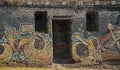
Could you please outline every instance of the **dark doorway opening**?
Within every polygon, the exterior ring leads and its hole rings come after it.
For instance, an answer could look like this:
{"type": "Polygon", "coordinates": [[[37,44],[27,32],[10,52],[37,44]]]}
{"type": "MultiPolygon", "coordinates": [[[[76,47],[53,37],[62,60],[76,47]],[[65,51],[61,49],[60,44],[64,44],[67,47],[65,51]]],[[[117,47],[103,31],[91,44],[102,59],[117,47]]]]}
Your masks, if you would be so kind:
{"type": "Polygon", "coordinates": [[[72,21],[69,19],[53,19],[52,21],[53,35],[53,62],[55,63],[62,64],[71,63],[72,62],[73,64],[73,61],[70,55],[70,50],[72,45],[71,44],[71,36],[72,34],[71,29],[72,21]]]}

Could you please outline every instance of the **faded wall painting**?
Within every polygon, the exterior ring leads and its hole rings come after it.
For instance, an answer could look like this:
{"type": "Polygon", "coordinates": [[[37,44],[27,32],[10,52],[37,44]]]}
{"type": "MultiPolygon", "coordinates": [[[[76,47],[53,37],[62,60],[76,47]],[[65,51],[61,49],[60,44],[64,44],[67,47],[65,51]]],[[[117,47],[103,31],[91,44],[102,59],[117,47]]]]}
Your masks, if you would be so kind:
{"type": "Polygon", "coordinates": [[[101,9],[99,10],[94,10],[90,11],[89,9],[87,10],[78,10],[77,13],[74,9],[68,8],[43,8],[25,7],[17,8],[13,7],[7,8],[9,7],[1,7],[0,10],[0,21],[0,63],[2,63],[2,65],[15,66],[51,66],[55,64],[62,64],[60,65],[68,64],[68,66],[68,67],[72,67],[69,64],[71,64],[79,66],[89,66],[102,65],[102,63],[106,62],[107,65],[112,64],[112,61],[113,62],[118,65],[119,65],[120,55],[120,11],[112,10],[101,9]],[[44,11],[48,14],[46,16],[40,13],[44,11]],[[37,15],[39,16],[35,16],[35,12],[39,12],[37,15]],[[36,30],[37,28],[36,24],[38,24],[38,30],[36,30]],[[42,28],[42,26],[40,25],[47,26],[42,28]],[[90,29],[94,27],[97,27],[93,29],[90,29]],[[45,17],[46,21],[44,19],[45,17]]]}
{"type": "Polygon", "coordinates": [[[33,26],[28,24],[19,25],[22,27],[20,29],[22,30],[18,32],[14,27],[6,27],[6,31],[4,39],[2,38],[5,42],[2,45],[1,43],[1,48],[3,48],[3,53],[1,53],[2,55],[1,54],[1,59],[4,59],[5,62],[8,62],[8,60],[10,64],[14,63],[15,61],[15,63],[20,61],[21,62],[25,62],[31,64],[45,65],[46,63],[46,65],[50,63],[52,59],[52,46],[49,39],[46,35],[46,34],[39,33],[35,32],[33,26]],[[8,51],[10,52],[7,52],[8,51]],[[9,61],[10,60],[12,61],[9,61]]]}
{"type": "MultiPolygon", "coordinates": [[[[81,65],[85,66],[94,65],[98,62],[102,62],[107,61],[109,62],[108,65],[111,64],[112,64],[112,62],[116,61],[116,65],[117,64],[117,60],[119,65],[120,52],[119,39],[120,41],[119,36],[119,25],[120,21],[119,17],[119,13],[112,13],[111,16],[109,12],[109,14],[109,17],[107,17],[108,15],[104,15],[107,14],[108,14],[108,13],[102,13],[102,15],[100,11],[99,16],[99,30],[97,31],[90,31],[84,30],[85,25],[86,26],[84,22],[84,21],[81,20],[85,19],[83,15],[81,18],[80,27],[76,28],[76,31],[78,32],[73,32],[73,37],[72,35],[73,40],[72,45],[72,54],[73,60],[74,58],[76,62],[80,62],[81,64],[81,65]],[[103,14],[104,16],[104,17],[102,16],[103,14]],[[84,24],[82,24],[83,22],[84,24]]],[[[75,25],[77,25],[76,23],[75,25]]]]}
{"type": "MultiPolygon", "coordinates": [[[[0,20],[1,21],[1,25],[3,25],[4,26],[0,28],[4,30],[2,31],[1,29],[2,34],[1,35],[1,41],[0,39],[1,43],[0,46],[1,50],[0,53],[1,51],[0,60],[4,62],[8,64],[6,65],[15,66],[13,65],[17,66],[15,65],[22,66],[45,66],[51,63],[52,61],[53,56],[52,49],[52,43],[51,43],[49,35],[47,33],[39,32],[35,31],[35,25],[33,24],[31,19],[26,18],[26,15],[22,15],[25,13],[19,14],[20,15],[22,16],[14,17],[17,16],[13,14],[16,14],[12,12],[13,13],[7,14],[6,12],[2,18],[4,20],[0,20]]],[[[16,12],[17,15],[18,15],[19,12],[16,12]]]]}

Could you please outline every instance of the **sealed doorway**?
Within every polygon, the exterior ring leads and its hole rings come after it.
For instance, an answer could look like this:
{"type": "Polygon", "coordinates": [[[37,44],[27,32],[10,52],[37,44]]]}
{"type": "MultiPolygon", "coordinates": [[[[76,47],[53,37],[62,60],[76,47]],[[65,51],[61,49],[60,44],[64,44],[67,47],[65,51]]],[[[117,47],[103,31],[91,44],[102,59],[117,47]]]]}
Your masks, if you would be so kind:
{"type": "Polygon", "coordinates": [[[54,63],[67,63],[71,62],[70,51],[71,45],[72,47],[71,42],[71,37],[72,33],[71,30],[72,26],[71,28],[72,24],[72,21],[69,19],[53,19],[52,21],[53,35],[53,56],[54,54],[53,59],[54,63]]]}

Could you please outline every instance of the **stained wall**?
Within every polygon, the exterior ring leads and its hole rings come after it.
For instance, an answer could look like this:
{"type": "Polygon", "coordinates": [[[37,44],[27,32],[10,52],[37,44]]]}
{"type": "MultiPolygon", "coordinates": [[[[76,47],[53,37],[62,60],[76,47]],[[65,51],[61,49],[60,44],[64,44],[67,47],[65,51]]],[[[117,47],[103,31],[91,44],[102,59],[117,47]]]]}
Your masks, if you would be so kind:
{"type": "Polygon", "coordinates": [[[103,61],[111,59],[119,59],[120,57],[119,39],[119,22],[116,23],[116,21],[120,21],[119,16],[120,15],[119,10],[112,10],[114,11],[104,9],[100,10],[92,10],[94,11],[98,11],[98,19],[99,29],[98,31],[94,31],[92,32],[86,31],[86,13],[90,11],[88,10],[78,10],[76,13],[76,10],[69,8],[38,8],[20,7],[22,8],[16,7],[1,7],[0,10],[0,35],[0,47],[5,50],[0,50],[3,52],[0,54],[0,58],[4,61],[11,65],[15,63],[16,62],[23,62],[23,65],[27,65],[32,64],[38,66],[45,66],[52,63],[53,53],[53,48],[52,29],[52,20],[54,17],[55,16],[71,16],[69,17],[72,21],[72,28],[71,26],[72,32],[72,36],[71,38],[72,42],[72,46],[68,48],[70,48],[70,53],[73,59],[77,62],[81,61],[81,64],[90,64],[94,65],[96,62],[97,61],[103,61]],[[48,29],[48,33],[39,33],[35,31],[35,18],[34,13],[37,11],[47,11],[48,15],[47,14],[48,20],[47,25],[48,29]],[[41,49],[36,49],[35,46],[40,46],[41,49]],[[112,29],[109,28],[113,27],[112,28],[112,29]]]}

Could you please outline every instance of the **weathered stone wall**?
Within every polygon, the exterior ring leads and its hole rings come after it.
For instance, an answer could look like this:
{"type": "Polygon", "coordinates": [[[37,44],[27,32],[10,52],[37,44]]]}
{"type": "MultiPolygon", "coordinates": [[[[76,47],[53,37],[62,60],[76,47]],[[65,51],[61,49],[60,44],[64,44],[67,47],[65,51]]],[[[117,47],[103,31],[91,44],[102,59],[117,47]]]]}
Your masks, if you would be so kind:
{"type": "MultiPolygon", "coordinates": [[[[0,57],[1,59],[5,59],[5,62],[12,61],[23,62],[27,62],[28,64],[32,64],[41,65],[41,66],[50,64],[52,61],[53,50],[52,37],[52,20],[54,17],[52,16],[71,16],[69,17],[72,21],[73,19],[72,26],[72,39],[71,37],[72,43],[71,52],[70,52],[74,60],[78,62],[78,61],[82,61],[84,65],[85,64],[93,64],[97,61],[95,60],[102,60],[110,58],[111,59],[119,59],[120,55],[120,49],[118,45],[117,46],[113,44],[113,46],[109,46],[110,43],[112,43],[111,39],[114,41],[110,31],[108,28],[108,23],[110,23],[114,24],[116,20],[116,18],[120,15],[120,11],[116,11],[102,10],[98,10],[99,17],[98,15],[99,21],[99,31],[94,32],[90,32],[86,31],[86,14],[88,10],[78,10],[78,12],[77,13],[74,9],[68,8],[33,8],[23,7],[19,8],[13,7],[1,7],[0,10],[0,31],[0,40],[1,44],[0,48],[2,46],[6,47],[5,50],[10,50],[11,52],[5,52],[0,55],[0,57]],[[37,11],[47,11],[48,15],[48,24],[47,22],[48,28],[48,33],[39,33],[35,32],[35,24],[34,20],[35,18],[34,13],[37,11]],[[39,50],[34,47],[36,43],[36,41],[40,43],[41,44],[38,46],[44,47],[40,50],[39,50]],[[39,36],[39,40],[37,40],[36,36],[39,36]],[[107,53],[111,53],[113,55],[108,55],[107,53]],[[84,60],[88,59],[88,61],[87,62],[84,60]],[[86,56],[87,57],[82,57],[82,56],[86,56]],[[105,44],[107,44],[107,48],[106,46],[105,44]],[[114,58],[112,58],[113,56],[114,54],[114,58]],[[11,47],[12,49],[12,50],[10,49],[11,47]]],[[[115,34],[117,40],[118,37],[119,39],[119,28],[117,34],[115,34]]],[[[10,62],[8,63],[12,63],[14,62],[10,62]]],[[[113,30],[115,33],[114,29],[113,30]]]]}
{"type": "MultiPolygon", "coordinates": [[[[118,32],[119,32],[119,29],[117,30],[116,31],[118,31],[116,35],[115,30],[114,31],[115,27],[114,26],[116,26],[117,25],[118,27],[120,26],[118,26],[119,25],[119,23],[116,24],[116,22],[117,20],[116,20],[119,16],[120,15],[119,11],[106,11],[106,10],[101,10],[101,11],[98,11],[98,14],[99,14],[98,19],[99,19],[99,31],[93,31],[93,32],[86,31],[86,13],[87,13],[87,11],[82,11],[82,12],[76,14],[75,18],[74,18],[73,29],[72,29],[73,30],[73,37],[72,37],[73,45],[72,45],[72,55],[73,55],[73,57],[76,61],[83,61],[83,64],[84,64],[84,62],[87,62],[85,64],[88,64],[93,62],[86,61],[86,59],[88,60],[90,58],[92,59],[94,57],[94,59],[97,59],[98,61],[101,61],[101,60],[118,59],[120,57],[119,54],[120,53],[119,47],[115,46],[115,42],[114,45],[111,46],[111,44],[110,43],[113,43],[112,41],[114,41],[113,36],[111,36],[111,34],[112,32],[111,33],[108,27],[109,27],[109,23],[111,23],[111,24],[115,25],[113,26],[114,28],[113,28],[113,33],[115,37],[115,39],[118,39],[118,35],[119,33],[118,32]],[[87,54],[87,52],[89,52],[89,57],[85,57],[86,55],[85,54],[87,54]],[[85,51],[87,49],[88,51],[85,51]],[[84,56],[85,58],[82,57],[84,56]],[[94,49],[96,49],[96,51],[94,49]],[[92,55],[92,57],[90,57],[92,55]],[[94,44],[91,44],[94,43],[94,44]],[[95,47],[95,48],[92,48],[95,47]],[[91,55],[90,55],[91,52],[91,55]],[[109,54],[109,53],[111,53],[109,54]],[[113,54],[115,54],[113,55],[113,54]],[[110,46],[111,46],[111,47],[110,46]],[[79,50],[78,50],[79,49],[79,50]],[[96,51],[97,51],[97,52],[96,51]],[[97,54],[96,53],[97,53],[97,54]],[[108,53],[108,54],[107,54],[108,53]],[[114,58],[113,58],[114,57],[114,58]]],[[[94,61],[93,61],[94,62],[94,61]]]]}
{"type": "Polygon", "coordinates": [[[119,5],[120,3],[119,4],[120,1],[116,0],[111,0],[113,1],[109,0],[1,0],[0,3],[0,5],[13,6],[21,6],[32,5],[30,6],[35,5],[44,5],[48,6],[46,5],[53,6],[79,6],[86,5],[84,6],[95,5],[109,5],[110,6],[115,5],[119,5]]]}

